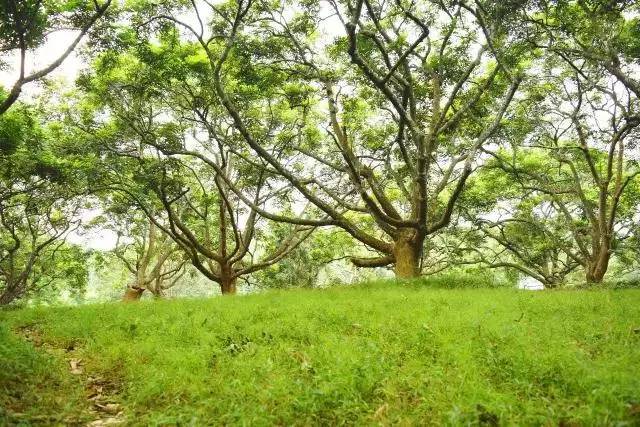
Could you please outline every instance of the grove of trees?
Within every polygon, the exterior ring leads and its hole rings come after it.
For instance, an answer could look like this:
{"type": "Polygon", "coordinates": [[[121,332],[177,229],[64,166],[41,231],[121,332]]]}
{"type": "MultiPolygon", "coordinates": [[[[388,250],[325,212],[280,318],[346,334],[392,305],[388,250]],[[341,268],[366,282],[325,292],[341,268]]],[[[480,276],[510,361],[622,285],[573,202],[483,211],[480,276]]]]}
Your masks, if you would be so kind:
{"type": "Polygon", "coordinates": [[[254,286],[314,286],[326,265],[338,262],[342,269],[388,268],[397,278],[412,278],[458,268],[496,269],[531,277],[550,288],[573,283],[599,284],[640,267],[640,1],[569,0],[319,0],[131,1],[5,0],[0,2],[0,64],[8,77],[0,83],[0,305],[42,297],[62,290],[81,292],[87,284],[89,251],[71,237],[98,229],[114,234],[111,262],[130,273],[130,283],[122,291],[125,300],[138,300],[145,291],[159,298],[174,286],[187,287],[195,274],[205,277],[222,294],[234,294],[242,282],[254,286]],[[72,54],[82,58],[83,68],[69,71],[74,80],[65,86],[50,79],[72,54]],[[54,43],[61,31],[73,40],[51,61],[38,61],[39,52],[54,43]],[[40,88],[24,95],[24,87],[40,88]]]}

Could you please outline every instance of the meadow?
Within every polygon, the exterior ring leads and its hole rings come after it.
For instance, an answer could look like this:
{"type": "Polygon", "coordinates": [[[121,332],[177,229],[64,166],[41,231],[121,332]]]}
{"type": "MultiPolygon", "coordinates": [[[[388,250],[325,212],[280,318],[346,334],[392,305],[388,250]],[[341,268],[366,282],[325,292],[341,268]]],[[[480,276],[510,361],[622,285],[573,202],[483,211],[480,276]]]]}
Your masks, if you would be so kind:
{"type": "Polygon", "coordinates": [[[446,289],[423,283],[406,284],[385,282],[317,290],[271,291],[254,295],[193,300],[143,301],[131,304],[113,303],[72,307],[31,308],[0,312],[0,423],[11,425],[92,423],[96,425],[123,422],[129,425],[417,425],[640,425],[640,290],[584,290],[528,291],[509,289],[446,289]]]}

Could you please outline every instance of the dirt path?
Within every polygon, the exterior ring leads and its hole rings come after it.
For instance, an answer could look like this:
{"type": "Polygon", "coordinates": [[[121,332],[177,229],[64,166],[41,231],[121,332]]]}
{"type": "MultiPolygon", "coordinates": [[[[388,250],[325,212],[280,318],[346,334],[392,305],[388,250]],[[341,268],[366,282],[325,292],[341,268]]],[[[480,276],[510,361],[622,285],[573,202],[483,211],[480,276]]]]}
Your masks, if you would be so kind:
{"type": "Polygon", "coordinates": [[[94,419],[84,425],[93,427],[123,425],[126,421],[124,409],[118,402],[118,395],[121,387],[118,382],[97,374],[86,372],[82,357],[82,349],[73,343],[65,348],[57,347],[45,341],[36,327],[26,326],[14,330],[17,334],[36,347],[59,359],[65,359],[70,375],[78,376],[83,383],[85,392],[86,410],[94,419]]]}

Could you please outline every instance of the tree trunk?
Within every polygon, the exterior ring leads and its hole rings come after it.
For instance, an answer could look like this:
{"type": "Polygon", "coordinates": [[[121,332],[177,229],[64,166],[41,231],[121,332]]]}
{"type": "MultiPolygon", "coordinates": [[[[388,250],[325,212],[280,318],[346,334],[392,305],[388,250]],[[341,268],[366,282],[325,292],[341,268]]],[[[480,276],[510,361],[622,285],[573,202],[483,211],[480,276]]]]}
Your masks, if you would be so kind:
{"type": "Polygon", "coordinates": [[[122,301],[127,302],[131,302],[138,301],[140,300],[142,295],[145,290],[145,288],[143,288],[135,286],[129,286],[126,290],[124,295],[123,296],[122,301]]]}
{"type": "Polygon", "coordinates": [[[607,247],[599,253],[595,254],[594,261],[588,263],[586,270],[586,277],[587,283],[592,283],[597,284],[601,283],[607,271],[610,258],[610,253],[607,247]]]}
{"type": "Polygon", "coordinates": [[[163,289],[157,289],[153,292],[152,293],[155,299],[161,299],[165,298],[165,295],[163,289]]]}
{"type": "Polygon", "coordinates": [[[14,300],[18,298],[18,293],[13,289],[7,287],[1,295],[0,293],[0,306],[3,305],[7,305],[14,301],[14,300]]]}
{"type": "Polygon", "coordinates": [[[236,294],[237,289],[236,288],[236,279],[224,278],[221,279],[220,284],[221,291],[223,295],[229,294],[231,295],[236,294]]]}
{"type": "Polygon", "coordinates": [[[13,280],[8,280],[5,285],[5,289],[0,295],[0,306],[9,304],[20,298],[25,294],[26,288],[26,283],[13,280]]]}
{"type": "Polygon", "coordinates": [[[554,289],[559,288],[562,284],[562,282],[558,280],[552,279],[546,279],[543,281],[541,281],[545,289],[554,289]]]}
{"type": "Polygon", "coordinates": [[[394,270],[397,278],[413,278],[419,276],[420,270],[419,266],[420,260],[420,250],[412,239],[406,238],[400,238],[394,245],[395,266],[394,270]]]}

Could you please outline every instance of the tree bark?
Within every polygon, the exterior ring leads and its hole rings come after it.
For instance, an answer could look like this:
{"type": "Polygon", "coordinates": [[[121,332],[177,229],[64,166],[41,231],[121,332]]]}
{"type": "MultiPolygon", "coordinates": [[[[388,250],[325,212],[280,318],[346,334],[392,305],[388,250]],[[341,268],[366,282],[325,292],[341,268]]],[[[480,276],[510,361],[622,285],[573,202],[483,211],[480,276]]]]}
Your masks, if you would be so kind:
{"type": "Polygon", "coordinates": [[[164,293],[162,289],[149,289],[155,299],[162,299],[165,297],[164,293]]]}
{"type": "Polygon", "coordinates": [[[395,242],[394,249],[395,263],[394,270],[397,278],[414,278],[420,275],[420,248],[411,237],[403,236],[395,242]]]}
{"type": "Polygon", "coordinates": [[[598,284],[602,282],[605,275],[607,271],[610,258],[610,253],[607,247],[602,250],[596,254],[593,261],[587,264],[586,273],[586,279],[587,283],[591,283],[598,284]]]}
{"type": "Polygon", "coordinates": [[[27,289],[27,285],[24,281],[20,280],[14,280],[8,279],[4,291],[0,295],[0,306],[7,305],[20,298],[25,294],[27,289]]]}
{"type": "Polygon", "coordinates": [[[563,282],[558,280],[552,279],[547,279],[543,281],[541,281],[545,289],[555,289],[561,287],[562,283],[563,282]]]}
{"type": "Polygon", "coordinates": [[[220,288],[223,295],[227,295],[227,294],[231,295],[236,294],[237,289],[236,286],[237,279],[235,278],[232,279],[227,277],[225,277],[221,279],[220,284],[220,288]]]}
{"type": "Polygon", "coordinates": [[[123,302],[131,302],[138,301],[140,300],[145,289],[134,285],[134,286],[128,286],[122,299],[123,302]]]}
{"type": "Polygon", "coordinates": [[[15,300],[19,297],[19,293],[15,291],[15,290],[8,287],[7,288],[0,296],[0,306],[9,304],[15,300]]]}

